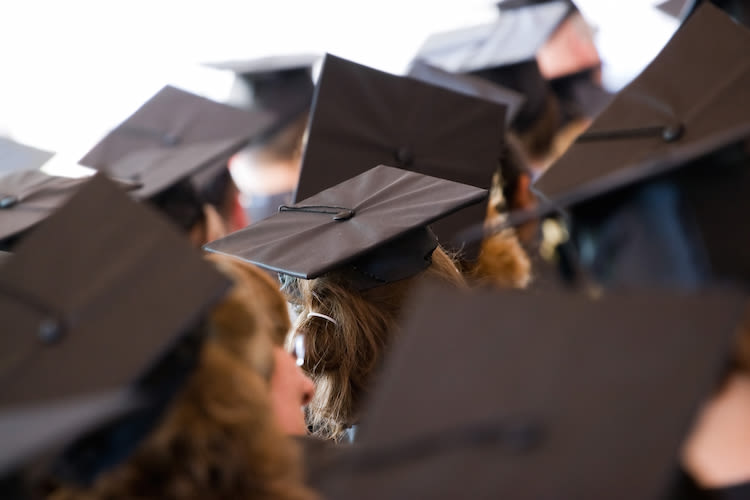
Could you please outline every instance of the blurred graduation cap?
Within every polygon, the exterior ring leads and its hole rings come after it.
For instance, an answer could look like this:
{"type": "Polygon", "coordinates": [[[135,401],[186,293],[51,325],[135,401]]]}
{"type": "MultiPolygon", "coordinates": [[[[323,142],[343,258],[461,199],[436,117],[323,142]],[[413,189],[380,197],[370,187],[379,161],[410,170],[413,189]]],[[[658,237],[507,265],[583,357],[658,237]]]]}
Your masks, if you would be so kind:
{"type": "Polygon", "coordinates": [[[487,190],[396,168],[380,165],[292,206],[282,206],[277,214],[204,246],[205,250],[232,256],[282,274],[311,280],[331,271],[340,271],[357,289],[364,289],[411,277],[429,266],[437,241],[427,225],[462,208],[486,200],[487,190]]]}
{"type": "Polygon", "coordinates": [[[167,85],[106,136],[80,160],[81,164],[106,172],[114,172],[127,179],[133,179],[144,184],[140,192],[154,194],[185,178],[193,178],[194,184],[198,187],[226,167],[230,156],[252,140],[274,126],[275,119],[272,114],[262,111],[247,112],[167,85]]]}
{"type": "MultiPolygon", "coordinates": [[[[498,167],[504,138],[505,106],[465,95],[409,78],[386,73],[327,54],[318,81],[301,171],[294,199],[300,201],[381,164],[393,166],[486,189],[491,186],[492,176],[498,167]]],[[[484,220],[486,207],[474,206],[436,224],[435,231],[442,244],[454,250],[463,250],[466,259],[473,259],[477,248],[463,248],[463,242],[454,242],[453,238],[460,228],[484,220]]]]}
{"type": "Polygon", "coordinates": [[[322,491],[327,499],[349,498],[354,490],[362,498],[488,498],[561,498],[662,499],[676,470],[680,447],[703,399],[710,395],[721,378],[746,301],[743,294],[725,290],[693,295],[661,293],[614,294],[595,301],[574,293],[549,290],[536,296],[507,292],[463,293],[434,285],[423,287],[412,306],[364,415],[356,447],[342,451],[341,461],[323,473],[322,491]]]}
{"type": "Polygon", "coordinates": [[[39,168],[45,164],[54,154],[54,153],[35,148],[12,140],[4,137],[0,137],[0,175],[7,173],[23,170],[34,170],[39,168]]]}
{"type": "MultiPolygon", "coordinates": [[[[0,267],[0,316],[4,319],[0,350],[4,354],[0,367],[0,476],[34,458],[37,454],[71,441],[86,431],[145,404],[153,404],[151,391],[159,387],[142,384],[150,370],[157,366],[228,287],[228,282],[160,216],[144,205],[133,202],[120,188],[99,174],[85,184],[47,223],[23,240],[12,257],[12,265],[0,267]]],[[[170,357],[175,366],[189,361],[170,357]]]]}
{"type": "MultiPolygon", "coordinates": [[[[26,170],[0,176],[0,245],[8,247],[13,238],[30,229],[47,218],[68,200],[88,179],[84,178],[71,178],[49,175],[39,170],[26,170]]],[[[117,183],[124,190],[130,190],[138,186],[122,182],[117,183]]]]}
{"type": "Polygon", "coordinates": [[[569,4],[563,0],[558,0],[513,9],[501,10],[495,22],[436,34],[428,38],[419,50],[416,58],[450,72],[473,74],[523,94],[527,99],[513,122],[513,128],[522,133],[528,131],[544,112],[551,91],[537,64],[536,53],[563,20],[568,12],[569,4]]]}
{"type": "Polygon", "coordinates": [[[249,110],[262,110],[275,116],[279,128],[309,109],[312,101],[314,88],[312,77],[312,69],[315,63],[320,60],[321,55],[313,54],[295,54],[264,57],[255,59],[205,64],[216,69],[232,71],[236,75],[228,103],[249,110]]]}
{"type": "Polygon", "coordinates": [[[750,51],[750,33],[717,8],[706,3],[688,19],[654,61],[622,91],[559,161],[536,182],[535,188],[557,208],[567,208],[581,262],[600,282],[613,285],[652,283],[667,285],[695,286],[708,280],[734,278],[750,280],[750,260],[746,251],[750,246],[750,235],[741,229],[743,214],[750,210],[750,180],[748,139],[750,132],[750,71],[746,56],[750,51]]]}
{"type": "Polygon", "coordinates": [[[525,100],[524,96],[518,92],[489,82],[481,78],[470,75],[451,73],[417,59],[411,65],[407,76],[460,93],[485,99],[502,105],[506,107],[506,123],[510,123],[517,115],[525,100]]]}

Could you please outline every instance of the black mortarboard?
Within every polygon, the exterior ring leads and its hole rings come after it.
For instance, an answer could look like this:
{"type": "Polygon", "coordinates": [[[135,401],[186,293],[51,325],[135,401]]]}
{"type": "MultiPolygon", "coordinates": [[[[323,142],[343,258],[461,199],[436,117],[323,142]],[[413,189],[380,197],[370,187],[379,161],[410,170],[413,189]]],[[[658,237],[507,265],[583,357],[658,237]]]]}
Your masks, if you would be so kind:
{"type": "Polygon", "coordinates": [[[81,432],[148,401],[148,388],[137,385],[138,378],[145,374],[228,288],[228,282],[160,216],[146,206],[133,202],[121,189],[100,175],[84,185],[72,199],[43,225],[20,243],[10,265],[0,267],[0,315],[3,319],[3,334],[0,338],[0,352],[4,352],[0,374],[0,476],[47,447],[75,439],[81,432]]]}
{"type": "Polygon", "coordinates": [[[166,148],[152,148],[139,150],[129,154],[114,162],[106,171],[113,176],[136,182],[141,185],[133,194],[140,199],[147,199],[163,191],[180,180],[190,176],[196,186],[205,185],[216,172],[211,166],[221,164],[226,165],[231,155],[248,143],[246,136],[238,136],[219,140],[197,142],[166,148]]]}
{"type": "Polygon", "coordinates": [[[437,34],[429,38],[418,51],[417,59],[451,72],[470,73],[523,94],[526,100],[513,123],[513,128],[522,133],[528,131],[544,112],[551,91],[547,82],[542,75],[536,60],[537,51],[553,32],[568,12],[569,4],[562,0],[502,11],[495,22],[437,34]]]}
{"type": "Polygon", "coordinates": [[[312,279],[334,270],[347,270],[352,282],[362,289],[410,277],[428,266],[437,243],[427,225],[458,210],[486,199],[486,190],[397,168],[380,165],[290,207],[281,206],[279,213],[205,246],[206,250],[236,257],[264,268],[291,276],[312,279]]]}
{"type": "MultiPolygon", "coordinates": [[[[47,218],[68,200],[87,179],[82,178],[78,179],[49,175],[39,170],[29,170],[7,174],[0,177],[0,241],[9,239],[31,228],[47,218]]],[[[122,184],[127,188],[135,187],[122,184]]]]}
{"type": "Polygon", "coordinates": [[[430,65],[417,59],[411,65],[408,75],[413,78],[457,92],[495,102],[506,107],[506,123],[510,123],[516,116],[525,100],[524,96],[518,92],[492,83],[484,79],[466,74],[451,73],[430,65]]]}
{"type": "Polygon", "coordinates": [[[227,103],[249,110],[262,110],[272,114],[276,117],[279,127],[309,109],[312,101],[314,88],[312,77],[312,67],[322,56],[313,54],[293,54],[295,55],[276,56],[247,60],[231,61],[208,64],[212,68],[233,71],[237,75],[227,103]]]}
{"type": "Polygon", "coordinates": [[[746,139],[750,136],[750,69],[746,58],[750,50],[750,33],[712,5],[704,5],[682,25],[670,42],[640,76],[619,93],[583,136],[538,181],[534,187],[558,207],[571,207],[573,229],[582,262],[602,282],[614,284],[645,282],[665,284],[695,285],[708,279],[732,277],[750,280],[749,235],[740,229],[742,214],[750,210],[750,172],[746,139]]]}
{"type": "Polygon", "coordinates": [[[348,498],[354,490],[360,498],[496,498],[657,499],[668,490],[683,440],[703,399],[711,394],[722,375],[746,301],[745,295],[728,291],[690,295],[649,293],[615,294],[596,300],[568,292],[550,291],[536,295],[484,291],[470,294],[438,287],[426,287],[413,303],[399,339],[386,363],[359,430],[357,446],[345,454],[321,481],[326,499],[348,498]]]}
{"type": "MultiPolygon", "coordinates": [[[[244,111],[167,85],[145,103],[134,113],[106,136],[80,160],[81,164],[101,171],[124,170],[121,162],[126,163],[128,172],[119,172],[126,178],[138,177],[158,179],[159,187],[167,187],[185,178],[193,176],[206,169],[213,171],[226,167],[226,161],[230,155],[275,125],[273,114],[261,111],[244,111]],[[199,153],[200,160],[215,154],[219,160],[212,163],[197,161],[170,161],[164,165],[157,165],[161,158],[172,158],[168,151],[184,147],[200,149],[200,144],[206,144],[206,150],[199,153]],[[139,168],[138,163],[126,157],[136,153],[136,158],[145,160],[143,166],[139,168]],[[146,170],[158,167],[159,172],[153,176],[146,174],[146,170]],[[225,150],[216,149],[221,143],[225,150]],[[164,155],[158,152],[159,148],[164,151],[164,155]]],[[[155,188],[144,183],[143,191],[155,192],[155,188]]],[[[182,159],[182,153],[176,153],[176,157],[182,159]]],[[[194,182],[201,182],[199,177],[194,182]]]]}
{"type": "MultiPolygon", "coordinates": [[[[481,99],[461,94],[415,80],[386,73],[330,55],[325,58],[316,91],[295,201],[302,200],[380,164],[390,165],[420,173],[487,189],[491,186],[492,176],[498,167],[504,138],[504,106],[481,99]]],[[[434,229],[442,244],[454,250],[461,249],[462,242],[453,242],[453,237],[461,227],[484,220],[486,207],[475,206],[437,224],[434,229]]],[[[464,257],[472,259],[474,249],[466,248],[464,257]]]]}
{"type": "Polygon", "coordinates": [[[4,137],[0,137],[0,175],[7,173],[23,170],[31,170],[38,169],[48,161],[55,154],[50,152],[19,143],[4,137]]]}
{"type": "Polygon", "coordinates": [[[570,8],[565,0],[558,0],[536,5],[502,11],[494,22],[435,34],[428,38],[419,50],[417,58],[450,72],[463,73],[470,73],[493,68],[505,67],[535,59],[538,50],[564,18],[570,8]]]}

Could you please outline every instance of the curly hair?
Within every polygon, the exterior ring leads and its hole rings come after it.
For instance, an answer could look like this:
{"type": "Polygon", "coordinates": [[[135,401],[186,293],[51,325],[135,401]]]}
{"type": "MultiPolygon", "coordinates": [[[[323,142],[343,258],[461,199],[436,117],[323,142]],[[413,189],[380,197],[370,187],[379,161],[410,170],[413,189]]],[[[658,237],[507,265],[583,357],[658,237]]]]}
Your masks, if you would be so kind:
{"type": "Polygon", "coordinates": [[[199,364],[175,398],[158,424],[126,461],[100,476],[89,490],[64,489],[53,494],[52,500],[142,499],[192,500],[203,499],[308,499],[316,497],[303,483],[299,452],[294,443],[277,428],[270,409],[268,382],[272,368],[272,336],[253,308],[247,307],[255,299],[255,291],[244,283],[249,277],[248,270],[226,259],[211,258],[222,271],[235,280],[235,286],[209,317],[208,336],[202,348],[199,364]]]}
{"type": "Polygon", "coordinates": [[[439,247],[433,252],[431,265],[417,276],[361,291],[354,288],[336,272],[311,280],[294,280],[286,286],[295,293],[289,300],[297,301],[299,314],[294,331],[304,335],[306,352],[303,368],[315,382],[316,390],[308,409],[308,423],[314,435],[322,438],[338,440],[342,438],[347,428],[357,422],[362,405],[368,394],[375,376],[391,343],[407,295],[419,278],[434,277],[460,287],[467,286],[451,257],[439,247]],[[307,317],[310,312],[320,313],[335,319],[336,323],[315,316],[307,317]]]}

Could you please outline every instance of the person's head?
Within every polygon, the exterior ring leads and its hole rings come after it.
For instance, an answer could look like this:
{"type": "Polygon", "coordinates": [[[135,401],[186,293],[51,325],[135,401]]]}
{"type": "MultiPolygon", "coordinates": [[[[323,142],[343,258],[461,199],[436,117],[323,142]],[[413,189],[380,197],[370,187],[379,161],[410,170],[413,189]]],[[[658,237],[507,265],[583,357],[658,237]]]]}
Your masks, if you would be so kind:
{"type": "Polygon", "coordinates": [[[419,276],[435,275],[454,283],[463,283],[463,279],[452,260],[440,247],[429,225],[457,211],[486,201],[487,190],[385,165],[380,165],[315,195],[239,232],[204,246],[207,251],[232,256],[284,275],[286,280],[284,291],[298,308],[297,333],[304,335],[305,359],[303,366],[316,383],[316,391],[309,409],[315,433],[338,437],[345,426],[354,423],[362,400],[392,336],[392,331],[407,292],[419,276]],[[333,339],[330,325],[336,325],[333,339]]]}
{"type": "Polygon", "coordinates": [[[276,212],[278,206],[290,202],[299,177],[304,136],[309,114],[305,112],[276,132],[259,140],[233,156],[230,162],[231,174],[242,193],[240,199],[251,222],[262,219],[276,212]]]}
{"type": "Polygon", "coordinates": [[[239,202],[239,190],[232,177],[227,165],[225,164],[217,173],[198,187],[197,191],[203,203],[212,207],[220,218],[223,226],[229,232],[240,229],[246,225],[246,219],[238,220],[237,214],[237,210],[239,202]]]}
{"type": "Polygon", "coordinates": [[[212,258],[218,269],[234,281],[234,287],[212,311],[202,326],[204,338],[197,366],[143,440],[123,462],[98,476],[89,490],[60,490],[54,499],[123,498],[168,498],[191,499],[226,498],[313,498],[312,494],[302,485],[297,451],[284,434],[284,423],[274,412],[273,381],[280,367],[274,352],[277,347],[269,323],[253,305],[256,289],[247,285],[248,273],[227,259],[212,258]]]}
{"type": "Polygon", "coordinates": [[[186,178],[148,199],[149,203],[164,214],[181,230],[185,233],[194,246],[199,247],[208,242],[219,238],[225,235],[227,231],[226,222],[224,218],[211,203],[204,202],[191,180],[186,178]]]}
{"type": "Polygon", "coordinates": [[[212,261],[227,274],[232,275],[236,281],[241,282],[248,293],[247,306],[251,308],[256,319],[269,334],[272,342],[272,368],[269,384],[271,409],[277,423],[283,432],[290,435],[305,435],[307,429],[302,408],[309,403],[314,393],[313,383],[300,367],[304,353],[296,352],[293,346],[288,352],[284,347],[286,339],[291,330],[291,324],[286,301],[279,289],[279,284],[265,272],[255,266],[227,257],[210,253],[207,258],[212,261]]]}
{"type": "Polygon", "coordinates": [[[295,335],[304,335],[305,355],[303,367],[315,381],[316,389],[308,413],[308,422],[315,434],[321,437],[339,439],[348,427],[357,423],[364,402],[372,387],[373,381],[395,334],[396,322],[400,318],[406,297],[419,278],[433,277],[458,286],[464,286],[464,281],[451,258],[439,247],[433,252],[430,266],[416,276],[361,291],[350,285],[341,273],[333,272],[312,280],[292,279],[285,287],[295,291],[289,299],[297,303],[299,315],[295,327],[295,335]]]}

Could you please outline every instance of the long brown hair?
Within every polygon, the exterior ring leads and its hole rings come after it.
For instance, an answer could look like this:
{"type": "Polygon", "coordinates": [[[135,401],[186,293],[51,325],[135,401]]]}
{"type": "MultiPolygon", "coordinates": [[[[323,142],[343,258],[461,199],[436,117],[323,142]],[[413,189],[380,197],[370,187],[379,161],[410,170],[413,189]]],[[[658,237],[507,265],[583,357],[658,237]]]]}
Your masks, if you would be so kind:
{"type": "Polygon", "coordinates": [[[128,460],[101,476],[89,491],[66,490],[53,496],[53,500],[126,499],[173,499],[178,500],[219,499],[314,499],[314,494],[303,485],[298,453],[293,442],[278,429],[271,414],[268,392],[268,381],[272,367],[272,334],[249,305],[253,300],[253,288],[243,285],[248,271],[221,258],[212,258],[219,268],[235,280],[235,286],[219,306],[210,314],[208,336],[202,348],[199,364],[156,427],[128,460]]]}
{"type": "Polygon", "coordinates": [[[306,352],[303,368],[315,382],[316,392],[308,408],[308,423],[316,436],[331,439],[340,439],[348,426],[357,422],[363,401],[367,396],[375,375],[390,344],[407,295],[419,278],[434,277],[461,287],[465,286],[465,282],[451,258],[439,246],[433,253],[431,266],[417,276],[362,291],[353,288],[335,272],[313,280],[298,280],[289,288],[294,290],[300,307],[295,331],[304,335],[306,352]],[[334,319],[335,323],[317,316],[307,316],[310,312],[322,314],[334,319]]]}

